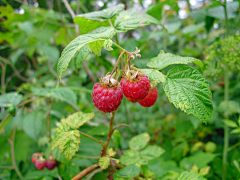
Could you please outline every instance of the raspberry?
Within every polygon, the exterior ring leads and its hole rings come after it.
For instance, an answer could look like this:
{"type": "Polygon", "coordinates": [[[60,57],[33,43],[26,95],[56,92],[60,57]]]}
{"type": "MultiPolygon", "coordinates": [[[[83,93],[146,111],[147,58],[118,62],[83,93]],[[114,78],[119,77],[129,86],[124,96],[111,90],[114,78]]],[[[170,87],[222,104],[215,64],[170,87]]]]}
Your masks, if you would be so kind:
{"type": "Polygon", "coordinates": [[[38,159],[42,156],[41,153],[37,152],[33,154],[31,160],[35,165],[37,159],[38,159]]]}
{"type": "Polygon", "coordinates": [[[145,74],[139,73],[135,79],[132,79],[128,77],[127,76],[121,79],[120,83],[123,89],[123,92],[127,99],[132,102],[134,103],[139,101],[145,98],[146,97],[151,86],[150,85],[150,81],[148,78],[145,74]]]}
{"type": "Polygon", "coordinates": [[[38,170],[43,170],[46,166],[46,162],[44,158],[40,158],[39,160],[36,160],[35,165],[38,170]]]}
{"type": "Polygon", "coordinates": [[[139,104],[145,107],[149,107],[153,105],[154,105],[155,101],[156,103],[157,97],[158,92],[157,94],[157,89],[155,86],[152,90],[151,88],[147,96],[143,99],[139,101],[139,104]]]}
{"type": "Polygon", "coordinates": [[[92,99],[95,106],[96,107],[100,110],[106,113],[112,112],[117,110],[117,109],[121,103],[121,101],[123,97],[123,92],[122,88],[117,86],[111,87],[108,86],[101,83],[98,83],[94,85],[92,93],[92,99]]]}
{"type": "Polygon", "coordinates": [[[46,164],[46,168],[50,170],[51,170],[57,166],[57,162],[58,163],[56,159],[47,159],[46,164]]]}

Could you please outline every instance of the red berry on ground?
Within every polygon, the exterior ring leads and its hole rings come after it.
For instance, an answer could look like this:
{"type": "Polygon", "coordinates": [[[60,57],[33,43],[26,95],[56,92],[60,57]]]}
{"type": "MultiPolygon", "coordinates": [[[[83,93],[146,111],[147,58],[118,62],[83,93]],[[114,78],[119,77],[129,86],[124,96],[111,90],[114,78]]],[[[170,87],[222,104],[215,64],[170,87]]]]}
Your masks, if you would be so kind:
{"type": "Polygon", "coordinates": [[[38,170],[42,170],[46,167],[46,163],[45,159],[41,158],[40,160],[36,160],[36,161],[35,165],[38,170]]]}
{"type": "Polygon", "coordinates": [[[46,164],[46,168],[50,170],[51,170],[57,166],[57,162],[58,163],[56,159],[47,159],[46,164]]]}
{"type": "Polygon", "coordinates": [[[157,94],[157,89],[155,86],[152,90],[151,88],[147,96],[143,99],[139,101],[139,104],[145,107],[149,107],[153,105],[154,105],[155,101],[156,103],[157,97],[158,92],[157,94]]]}
{"type": "Polygon", "coordinates": [[[122,88],[117,86],[113,87],[109,87],[103,84],[99,83],[98,83],[94,85],[92,93],[92,99],[95,106],[96,107],[100,110],[106,113],[112,112],[117,110],[117,109],[121,103],[121,101],[123,97],[123,92],[122,88]]]}
{"type": "Polygon", "coordinates": [[[132,102],[134,103],[139,101],[145,98],[147,95],[151,86],[150,85],[150,81],[146,75],[141,73],[139,73],[136,78],[137,79],[132,79],[128,77],[127,76],[121,79],[120,83],[123,89],[123,92],[127,99],[132,102]]]}
{"type": "Polygon", "coordinates": [[[38,159],[42,156],[41,153],[37,152],[33,154],[31,160],[35,165],[37,159],[38,159]]]}

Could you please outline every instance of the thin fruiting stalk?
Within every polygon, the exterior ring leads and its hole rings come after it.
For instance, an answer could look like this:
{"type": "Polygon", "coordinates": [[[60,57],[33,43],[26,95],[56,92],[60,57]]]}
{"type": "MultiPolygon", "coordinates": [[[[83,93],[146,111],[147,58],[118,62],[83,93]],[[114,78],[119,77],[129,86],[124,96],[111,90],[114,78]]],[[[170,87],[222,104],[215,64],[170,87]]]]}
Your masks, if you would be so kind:
{"type": "Polygon", "coordinates": [[[8,140],[10,144],[11,150],[11,156],[12,164],[14,168],[15,172],[16,172],[20,179],[23,179],[23,177],[19,170],[18,169],[15,161],[14,150],[14,143],[16,131],[16,126],[13,130],[11,140],[9,137],[8,140]]]}
{"type": "Polygon", "coordinates": [[[112,76],[114,71],[118,65],[119,61],[122,56],[126,51],[123,51],[118,58],[118,59],[112,71],[110,76],[112,76]]]}
{"type": "Polygon", "coordinates": [[[99,159],[102,157],[98,156],[84,156],[77,154],[74,155],[80,159],[99,159]]]}
{"type": "Polygon", "coordinates": [[[81,130],[80,133],[81,134],[97,142],[104,148],[104,145],[102,141],[98,140],[91,136],[87,134],[82,132],[81,130]]]}
{"type": "Polygon", "coordinates": [[[102,151],[102,158],[105,154],[106,155],[107,150],[111,137],[113,133],[113,126],[115,114],[115,112],[112,112],[111,117],[110,123],[109,132],[106,142],[102,151]]]}
{"type": "MultiPolygon", "coordinates": [[[[222,180],[226,180],[227,170],[227,159],[228,155],[229,141],[229,128],[228,126],[224,124],[224,145],[223,154],[222,171],[222,180]]],[[[226,102],[229,101],[229,73],[228,66],[229,65],[225,64],[224,81],[224,99],[226,102]]],[[[225,16],[226,26],[226,35],[229,36],[229,26],[227,10],[227,0],[225,0],[224,7],[225,16]]],[[[225,118],[228,119],[228,114],[227,115],[226,113],[225,118]]]]}

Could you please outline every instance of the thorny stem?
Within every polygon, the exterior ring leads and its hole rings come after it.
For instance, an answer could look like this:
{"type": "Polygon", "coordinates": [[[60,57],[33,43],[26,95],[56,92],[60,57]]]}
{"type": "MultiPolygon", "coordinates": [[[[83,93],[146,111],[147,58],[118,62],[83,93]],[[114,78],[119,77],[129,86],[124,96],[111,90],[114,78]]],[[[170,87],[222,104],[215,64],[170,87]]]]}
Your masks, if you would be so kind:
{"type": "Polygon", "coordinates": [[[106,142],[102,151],[102,156],[101,154],[102,158],[105,154],[106,155],[107,150],[111,137],[113,133],[113,126],[115,114],[115,112],[112,112],[111,117],[110,123],[109,132],[106,142]]]}
{"type": "Polygon", "coordinates": [[[9,141],[11,148],[11,156],[12,164],[14,168],[14,169],[21,180],[22,178],[23,180],[23,177],[19,170],[18,169],[16,165],[14,153],[14,143],[16,131],[16,128],[13,129],[11,140],[9,137],[8,140],[9,141]]]}
{"type": "Polygon", "coordinates": [[[87,134],[82,132],[81,130],[80,133],[81,134],[97,142],[104,148],[104,146],[103,142],[97,139],[96,139],[93,137],[87,134]]]}

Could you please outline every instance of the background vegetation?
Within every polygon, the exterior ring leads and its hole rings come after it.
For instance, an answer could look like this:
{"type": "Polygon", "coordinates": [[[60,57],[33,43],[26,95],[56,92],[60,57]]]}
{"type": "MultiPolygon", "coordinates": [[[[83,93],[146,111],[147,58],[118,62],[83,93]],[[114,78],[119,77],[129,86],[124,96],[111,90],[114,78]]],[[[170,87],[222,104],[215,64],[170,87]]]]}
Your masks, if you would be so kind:
{"type": "MultiPolygon", "coordinates": [[[[81,143],[75,156],[69,161],[59,152],[58,148],[54,150],[53,154],[59,162],[58,167],[51,171],[45,169],[39,172],[31,161],[32,154],[36,152],[45,153],[47,157],[51,150],[51,139],[55,137],[57,127],[61,119],[76,112],[96,113],[93,120],[81,127],[81,131],[105,142],[109,129],[109,123],[110,115],[102,113],[95,108],[92,102],[91,93],[93,85],[101,77],[111,71],[119,55],[119,49],[115,46],[113,51],[102,50],[101,56],[90,54],[82,64],[77,64],[77,72],[73,60],[59,82],[57,72],[57,63],[63,49],[77,36],[91,31],[100,26],[109,26],[107,21],[101,24],[97,23],[88,26],[84,23],[78,27],[73,21],[73,14],[81,14],[99,10],[123,3],[126,9],[142,11],[154,17],[162,23],[169,32],[164,31],[161,25],[149,25],[118,34],[118,38],[114,40],[127,50],[134,51],[137,46],[141,51],[142,58],[132,61],[136,67],[144,69],[151,58],[156,57],[161,50],[183,56],[189,56],[197,58],[203,61],[204,65],[203,69],[198,68],[210,84],[214,109],[211,122],[202,123],[196,118],[181,111],[170,104],[161,84],[158,85],[158,99],[154,106],[147,108],[129,102],[124,98],[116,114],[115,124],[128,124],[132,127],[121,127],[116,131],[110,144],[117,152],[118,160],[129,148],[129,140],[138,134],[147,133],[151,136],[149,144],[161,146],[164,152],[148,161],[141,169],[145,178],[171,180],[177,179],[182,172],[189,171],[199,174],[207,179],[227,179],[231,180],[240,178],[240,156],[239,151],[240,115],[240,38],[239,34],[240,25],[239,1],[198,1],[194,0],[184,1],[161,0],[157,1],[144,0],[124,1],[108,1],[82,0],[68,2],[74,12],[69,12],[67,1],[35,0],[0,1],[0,63],[1,67],[0,126],[0,179],[42,179],[46,180],[59,179],[71,179],[83,169],[98,162],[101,145],[86,137],[81,136],[81,143]]],[[[84,179],[105,180],[108,175],[108,171],[97,170],[84,179]]],[[[129,159],[121,158],[122,164],[129,164],[129,159]]],[[[167,67],[162,72],[166,72],[171,68],[167,67]]]]}

